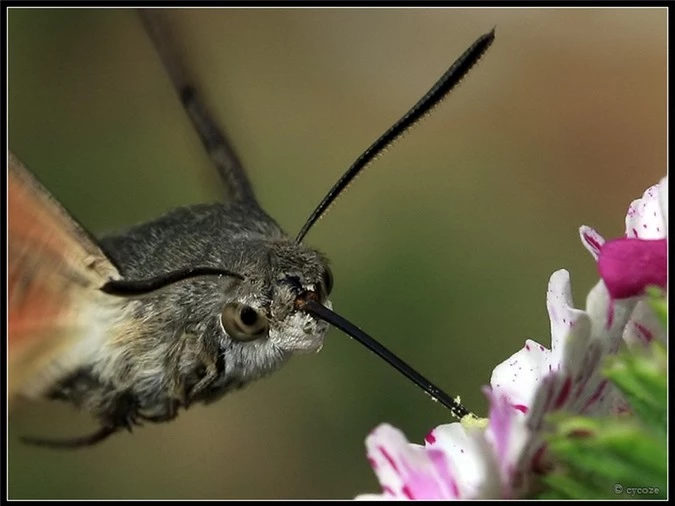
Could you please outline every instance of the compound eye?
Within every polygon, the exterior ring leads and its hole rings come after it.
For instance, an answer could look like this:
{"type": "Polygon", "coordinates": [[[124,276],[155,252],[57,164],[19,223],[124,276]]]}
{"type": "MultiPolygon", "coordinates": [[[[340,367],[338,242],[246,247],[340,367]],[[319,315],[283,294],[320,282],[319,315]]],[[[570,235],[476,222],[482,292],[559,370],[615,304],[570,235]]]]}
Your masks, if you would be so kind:
{"type": "Polygon", "coordinates": [[[323,283],[326,295],[327,297],[331,294],[333,287],[333,278],[332,271],[327,266],[323,274],[323,283]]]}
{"type": "Polygon", "coordinates": [[[268,331],[268,322],[266,316],[251,306],[239,303],[229,303],[223,309],[221,316],[221,323],[226,333],[233,339],[240,341],[252,341],[266,336],[268,331]]]}

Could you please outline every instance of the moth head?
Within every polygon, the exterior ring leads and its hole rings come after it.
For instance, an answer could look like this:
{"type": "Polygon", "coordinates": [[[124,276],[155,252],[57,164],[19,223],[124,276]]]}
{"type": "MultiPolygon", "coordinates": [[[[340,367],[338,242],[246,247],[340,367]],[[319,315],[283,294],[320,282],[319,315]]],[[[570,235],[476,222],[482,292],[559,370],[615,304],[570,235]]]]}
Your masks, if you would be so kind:
{"type": "Polygon", "coordinates": [[[273,241],[265,240],[258,244],[254,241],[246,243],[246,263],[240,266],[243,279],[228,287],[227,297],[218,316],[218,320],[223,337],[233,345],[248,346],[267,346],[283,353],[319,351],[329,324],[298,308],[297,300],[302,297],[310,296],[327,307],[332,307],[329,298],[333,283],[332,273],[324,256],[315,250],[288,240],[273,241]]]}

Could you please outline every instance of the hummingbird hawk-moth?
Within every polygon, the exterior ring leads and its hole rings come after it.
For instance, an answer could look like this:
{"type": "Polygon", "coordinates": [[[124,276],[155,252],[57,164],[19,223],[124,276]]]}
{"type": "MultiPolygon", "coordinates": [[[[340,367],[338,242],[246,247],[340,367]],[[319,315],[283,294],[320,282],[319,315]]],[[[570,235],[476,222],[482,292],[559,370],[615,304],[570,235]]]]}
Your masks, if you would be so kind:
{"type": "Polygon", "coordinates": [[[60,205],[11,151],[8,157],[8,310],[9,396],[65,401],[87,412],[101,424],[94,434],[66,440],[23,438],[27,442],[46,446],[70,448],[95,444],[119,430],[144,422],[164,422],[175,418],[182,407],[211,402],[279,368],[295,353],[320,350],[329,324],[339,328],[391,364],[461,418],[469,411],[348,320],[333,312],[329,298],[334,282],[326,255],[302,242],[307,233],[349,183],[395,140],[431,111],[469,71],[494,41],[494,30],[478,38],[450,67],[429,91],[400,119],[359,156],[318,205],[296,237],[288,235],[262,208],[234,148],[200,101],[198,94],[176,57],[156,13],[141,10],[141,20],[200,139],[229,191],[229,199],[223,202],[182,207],[117,234],[98,238],[91,235],[60,205]]]}

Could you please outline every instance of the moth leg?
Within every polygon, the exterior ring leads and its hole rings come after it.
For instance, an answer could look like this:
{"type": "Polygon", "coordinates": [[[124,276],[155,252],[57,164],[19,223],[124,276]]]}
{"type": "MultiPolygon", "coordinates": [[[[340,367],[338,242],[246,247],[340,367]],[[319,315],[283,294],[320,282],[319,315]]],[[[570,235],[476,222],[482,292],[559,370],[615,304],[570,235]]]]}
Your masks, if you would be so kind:
{"type": "Polygon", "coordinates": [[[159,423],[171,421],[177,417],[180,401],[175,399],[169,399],[163,403],[159,409],[155,409],[151,412],[144,413],[141,409],[137,415],[140,419],[154,423],[159,423]]]}
{"type": "MultiPolygon", "coordinates": [[[[74,449],[94,445],[101,442],[116,432],[122,429],[132,432],[133,426],[143,426],[139,421],[138,402],[131,392],[127,391],[112,397],[110,402],[102,405],[98,418],[102,425],[96,432],[80,437],[61,439],[53,439],[24,436],[20,438],[23,443],[36,446],[58,449],[74,449]]],[[[51,392],[50,398],[55,399],[74,400],[68,395],[70,387],[71,391],[78,385],[74,382],[94,381],[82,370],[68,382],[51,392]]],[[[76,398],[74,403],[78,404],[76,398]]]]}
{"type": "Polygon", "coordinates": [[[188,405],[194,400],[199,397],[208,386],[218,377],[218,373],[215,364],[211,366],[206,366],[200,371],[201,375],[201,379],[197,383],[192,386],[187,394],[187,399],[188,405]]]}
{"type": "Polygon", "coordinates": [[[211,387],[215,381],[223,375],[225,370],[225,362],[223,353],[217,348],[201,348],[197,358],[197,365],[191,382],[183,385],[185,400],[184,404],[186,408],[195,401],[199,401],[206,402],[208,398],[212,396],[211,387]]]}
{"type": "Polygon", "coordinates": [[[80,437],[64,439],[52,439],[23,436],[20,438],[23,443],[35,446],[57,449],[75,449],[94,445],[101,442],[117,431],[120,427],[112,426],[103,426],[97,431],[88,435],[80,437]]]}
{"type": "Polygon", "coordinates": [[[153,9],[140,9],[139,13],[145,29],[155,47],[186,112],[190,118],[195,129],[208,154],[228,189],[231,198],[235,201],[258,205],[251,184],[239,159],[230,141],[214,120],[199,98],[195,89],[188,78],[184,67],[180,61],[179,57],[160,20],[157,12],[153,9]]]}
{"type": "MultiPolygon", "coordinates": [[[[113,413],[113,417],[108,420],[107,424],[103,425],[95,432],[91,434],[79,437],[63,439],[54,439],[23,436],[20,438],[23,443],[36,446],[58,449],[74,449],[88,446],[92,446],[101,442],[113,434],[121,429],[125,429],[131,433],[133,426],[143,426],[139,421],[141,417],[134,406],[123,404],[118,405],[119,413],[113,413]]],[[[129,395],[125,395],[120,398],[122,402],[127,402],[131,399],[129,395]]]]}

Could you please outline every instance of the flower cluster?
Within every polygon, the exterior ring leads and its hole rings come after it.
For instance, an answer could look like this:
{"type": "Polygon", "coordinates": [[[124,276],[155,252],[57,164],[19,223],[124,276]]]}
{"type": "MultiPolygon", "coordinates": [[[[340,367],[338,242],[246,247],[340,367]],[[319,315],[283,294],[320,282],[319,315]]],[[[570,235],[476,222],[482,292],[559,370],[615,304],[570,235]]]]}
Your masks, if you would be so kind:
{"type": "Polygon", "coordinates": [[[665,333],[644,300],[645,288],[653,284],[666,289],[667,277],[667,177],[631,204],[627,213],[625,237],[607,241],[591,227],[580,227],[581,241],[596,259],[601,279],[588,295],[584,309],[575,309],[572,298],[569,272],[560,269],[551,276],[547,294],[547,303],[551,332],[551,349],[529,339],[524,347],[494,369],[489,387],[484,390],[490,405],[487,424],[469,420],[438,426],[426,436],[424,446],[410,443],[401,431],[385,423],[377,427],[366,440],[368,458],[382,486],[382,494],[361,495],[356,499],[456,499],[521,497],[533,491],[538,477],[552,467],[552,462],[543,435],[547,428],[545,415],[557,410],[586,415],[613,414],[625,409],[620,395],[601,373],[600,366],[605,357],[616,352],[623,340],[632,345],[657,339],[665,341],[665,333]]]}

